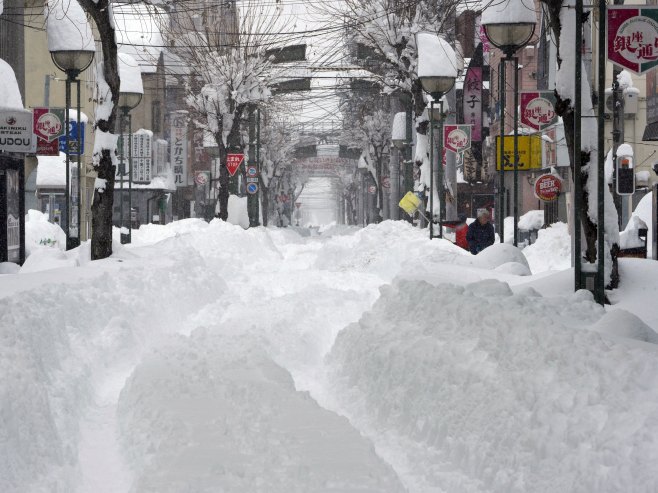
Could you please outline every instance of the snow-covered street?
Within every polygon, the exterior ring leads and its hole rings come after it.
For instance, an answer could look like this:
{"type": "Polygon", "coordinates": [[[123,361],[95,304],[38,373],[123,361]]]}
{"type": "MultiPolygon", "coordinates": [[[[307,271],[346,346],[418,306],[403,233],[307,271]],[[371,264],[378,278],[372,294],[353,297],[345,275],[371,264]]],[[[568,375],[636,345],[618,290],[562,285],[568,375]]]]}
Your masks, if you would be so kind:
{"type": "MultiPolygon", "coordinates": [[[[424,232],[397,221],[364,228],[329,227],[322,230],[244,229],[225,223],[189,219],[164,226],[148,225],[135,232],[133,245],[117,248],[112,258],[92,263],[84,261],[84,248],[65,253],[47,247],[31,253],[23,273],[0,276],[0,370],[0,490],[4,492],[366,492],[657,491],[658,355],[654,345],[658,320],[655,307],[633,298],[633,315],[624,310],[624,285],[619,291],[620,303],[606,310],[593,302],[588,292],[572,294],[569,270],[522,276],[524,255],[508,245],[496,245],[475,258],[444,240],[428,241],[424,232]]],[[[622,264],[633,292],[655,299],[657,267],[652,262],[628,260],[622,264]]],[[[541,244],[534,246],[534,268],[538,270],[541,244]]],[[[555,250],[556,234],[547,235],[547,247],[555,250]]],[[[545,260],[546,267],[560,263],[556,258],[545,260]]]]}

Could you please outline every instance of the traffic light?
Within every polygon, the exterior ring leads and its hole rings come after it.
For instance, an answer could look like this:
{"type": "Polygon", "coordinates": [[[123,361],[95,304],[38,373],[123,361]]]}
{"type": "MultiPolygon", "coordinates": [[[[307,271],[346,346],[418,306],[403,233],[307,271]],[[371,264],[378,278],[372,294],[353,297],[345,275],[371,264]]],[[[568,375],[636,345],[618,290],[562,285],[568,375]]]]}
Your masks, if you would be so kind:
{"type": "Polygon", "coordinates": [[[616,177],[616,190],[618,195],[632,195],[635,191],[634,165],[632,156],[624,155],[617,156],[616,177]]]}

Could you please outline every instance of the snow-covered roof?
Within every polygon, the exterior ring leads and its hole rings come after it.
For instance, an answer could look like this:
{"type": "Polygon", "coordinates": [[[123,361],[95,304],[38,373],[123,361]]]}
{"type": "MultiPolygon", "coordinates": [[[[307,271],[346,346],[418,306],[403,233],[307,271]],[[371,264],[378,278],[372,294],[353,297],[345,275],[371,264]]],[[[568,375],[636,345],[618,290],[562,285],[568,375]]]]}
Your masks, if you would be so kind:
{"type": "Polygon", "coordinates": [[[37,188],[64,188],[66,185],[66,167],[65,163],[66,159],[66,153],[60,152],[58,156],[37,156],[38,163],[37,167],[36,184],[37,188]]]}
{"type": "Polygon", "coordinates": [[[165,44],[162,33],[162,26],[168,25],[168,14],[163,10],[155,6],[136,3],[114,3],[113,12],[117,42],[119,46],[119,52],[129,54],[139,63],[140,69],[143,73],[152,73],[156,71],[159,58],[164,49],[165,44]]]}
{"type": "Polygon", "coordinates": [[[455,52],[449,43],[434,33],[422,32],[417,34],[418,64],[418,77],[431,76],[452,77],[456,78],[458,74],[457,60],[455,52]]]}
{"type": "Polygon", "coordinates": [[[120,83],[120,92],[125,93],[137,93],[142,94],[144,93],[140,67],[136,60],[131,56],[125,53],[118,53],[120,83]]]}
{"type": "Polygon", "coordinates": [[[536,23],[536,12],[533,0],[507,0],[502,2],[491,2],[487,8],[482,12],[481,21],[481,25],[496,24],[519,23],[536,23]]]}
{"type": "Polygon", "coordinates": [[[49,51],[95,51],[95,47],[93,35],[85,13],[77,0],[48,0],[45,7],[46,13],[46,27],[49,51]]]}
{"type": "Polygon", "coordinates": [[[0,108],[5,109],[24,109],[23,103],[18,84],[13,68],[8,63],[1,59],[0,60],[0,87],[3,87],[0,91],[0,108]]]}
{"type": "MultiPolygon", "coordinates": [[[[165,176],[154,176],[148,184],[142,184],[132,183],[132,189],[137,190],[153,190],[176,191],[176,186],[174,182],[173,174],[169,173],[165,176]]],[[[130,185],[128,181],[124,179],[123,185],[123,189],[129,189],[130,185]]],[[[121,189],[121,184],[118,180],[115,184],[115,189],[121,189]]]]}

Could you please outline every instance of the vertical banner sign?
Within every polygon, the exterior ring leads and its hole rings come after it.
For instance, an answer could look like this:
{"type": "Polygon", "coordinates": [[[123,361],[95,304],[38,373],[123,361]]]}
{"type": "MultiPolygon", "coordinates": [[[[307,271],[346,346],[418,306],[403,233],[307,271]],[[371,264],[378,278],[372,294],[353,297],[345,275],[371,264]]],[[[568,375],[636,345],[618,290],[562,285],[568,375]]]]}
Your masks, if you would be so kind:
{"type": "Polygon", "coordinates": [[[161,139],[157,139],[153,145],[153,172],[154,176],[165,176],[167,173],[167,151],[168,145],[167,141],[161,139]]]}
{"type": "Polygon", "coordinates": [[[187,125],[187,111],[183,112],[177,112],[172,115],[171,144],[171,159],[174,176],[174,181],[177,187],[182,187],[187,185],[188,179],[188,162],[187,164],[188,152],[187,125]]]}
{"type": "Polygon", "coordinates": [[[465,78],[463,89],[463,109],[464,123],[472,125],[471,138],[472,142],[480,142],[482,139],[482,67],[469,66],[465,78]]]}
{"type": "Polygon", "coordinates": [[[621,67],[641,75],[658,65],[658,7],[625,6],[609,5],[607,9],[607,57],[609,61],[621,67]]]}
{"type": "Polygon", "coordinates": [[[471,125],[465,125],[446,124],[444,127],[444,148],[458,154],[462,153],[471,147],[471,125]]]}
{"type": "Polygon", "coordinates": [[[59,137],[65,136],[66,131],[65,126],[65,110],[62,108],[33,108],[33,131],[37,138],[37,155],[58,156],[60,149],[59,137]]]}
{"type": "Polygon", "coordinates": [[[556,98],[554,92],[550,91],[527,91],[521,93],[521,123],[526,126],[535,130],[540,131],[553,124],[557,123],[558,117],[555,110],[556,98]]]}
{"type": "MultiPolygon", "coordinates": [[[[135,183],[149,183],[152,179],[153,166],[152,165],[152,135],[150,131],[144,130],[140,130],[133,134],[132,139],[132,159],[133,163],[132,178],[135,183]]],[[[126,152],[124,156],[128,154],[126,152]]]]}
{"type": "Polygon", "coordinates": [[[7,199],[6,208],[7,259],[9,262],[20,263],[20,238],[21,234],[20,227],[20,216],[19,183],[20,175],[18,170],[12,169],[5,170],[6,178],[6,195],[7,199]]]}

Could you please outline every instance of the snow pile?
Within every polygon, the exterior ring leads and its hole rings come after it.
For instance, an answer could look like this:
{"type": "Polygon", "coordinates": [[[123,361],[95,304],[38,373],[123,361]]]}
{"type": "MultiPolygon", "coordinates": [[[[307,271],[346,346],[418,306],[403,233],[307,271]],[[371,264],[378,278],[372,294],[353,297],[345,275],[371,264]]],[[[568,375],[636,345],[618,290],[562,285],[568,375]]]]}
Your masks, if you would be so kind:
{"type": "MultiPolygon", "coordinates": [[[[80,269],[64,269],[49,283],[43,283],[46,273],[10,276],[2,281],[17,283],[33,279],[34,288],[1,298],[0,349],[0,426],[2,438],[0,450],[0,491],[9,493],[47,491],[76,491],[78,452],[86,443],[80,436],[80,422],[99,385],[99,379],[106,368],[124,361],[134,361],[142,351],[183,326],[190,311],[210,302],[226,289],[216,274],[206,269],[192,249],[177,253],[171,252],[167,258],[153,258],[148,266],[130,261],[119,263],[114,260],[99,261],[74,283],[65,283],[69,277],[76,278],[80,269]],[[203,284],[204,290],[195,289],[203,284]]],[[[97,457],[102,457],[108,453],[107,445],[97,457]]],[[[100,491],[83,488],[79,491],[100,491]]]]}
{"type": "Polygon", "coordinates": [[[228,222],[235,225],[238,225],[245,229],[249,228],[248,201],[248,197],[240,197],[236,195],[230,195],[227,208],[228,212],[228,222]]]}
{"type": "Polygon", "coordinates": [[[533,274],[549,271],[563,270],[571,268],[571,238],[569,234],[568,225],[564,223],[554,223],[547,228],[539,230],[536,242],[524,248],[523,253],[527,259],[530,268],[533,274]]]}
{"type": "Polygon", "coordinates": [[[312,492],[405,492],[392,469],[377,456],[371,444],[342,417],[323,409],[304,392],[298,392],[290,375],[255,344],[244,339],[230,340],[209,335],[208,330],[198,330],[189,338],[181,338],[171,345],[161,349],[137,367],[121,394],[119,413],[121,435],[128,451],[128,460],[135,474],[133,489],[140,492],[177,493],[182,491],[239,493],[265,491],[269,493],[312,492]]]}
{"type": "Polygon", "coordinates": [[[493,269],[517,275],[530,275],[529,265],[522,251],[518,248],[506,243],[495,243],[488,247],[477,255],[472,257],[468,257],[465,259],[469,264],[480,268],[489,269],[493,269]]]}
{"type": "Polygon", "coordinates": [[[633,212],[624,232],[621,236],[622,248],[624,244],[630,245],[639,242],[639,239],[635,239],[637,236],[637,231],[643,222],[648,227],[647,238],[647,257],[651,259],[652,253],[653,232],[652,223],[652,208],[653,192],[650,192],[641,199],[633,212]]]}
{"type": "Polygon", "coordinates": [[[69,51],[73,50],[94,52],[95,48],[93,35],[85,13],[77,0],[48,0],[46,4],[46,27],[48,42],[48,48],[50,52],[57,51],[69,51]]]}
{"type": "Polygon", "coordinates": [[[629,249],[643,247],[645,246],[644,241],[640,238],[639,231],[641,229],[648,229],[647,224],[637,215],[632,215],[624,231],[620,235],[620,245],[621,249],[629,249]]]}
{"type": "Polygon", "coordinates": [[[26,256],[29,256],[36,251],[40,249],[48,249],[65,250],[66,246],[66,235],[59,225],[54,224],[48,221],[48,216],[36,210],[29,210],[25,218],[25,240],[26,256]]]}
{"type": "Polygon", "coordinates": [[[5,109],[23,109],[22,99],[18,84],[13,68],[8,63],[1,59],[0,60],[0,85],[3,89],[0,93],[0,108],[5,109]]]}
{"type": "Polygon", "coordinates": [[[518,228],[525,231],[536,230],[540,230],[544,225],[544,210],[531,210],[520,216],[518,224],[518,228]]]}
{"type": "Polygon", "coordinates": [[[532,290],[513,295],[508,285],[491,279],[463,287],[447,284],[436,286],[416,281],[399,281],[381,289],[382,297],[360,321],[341,332],[328,359],[332,369],[333,394],[351,422],[373,437],[384,456],[397,445],[408,451],[411,471],[416,477],[417,491],[428,491],[440,484],[442,491],[476,492],[581,491],[586,492],[657,491],[658,429],[658,352],[655,345],[621,341],[582,329],[598,321],[604,313],[587,292],[545,299],[532,290]]]}
{"type": "MultiPolygon", "coordinates": [[[[66,184],[66,153],[60,152],[58,156],[37,156],[38,161],[36,183],[37,187],[45,187],[49,188],[54,187],[60,187],[65,190],[66,184]]],[[[72,165],[76,165],[74,162],[72,165]]]]}
{"type": "Polygon", "coordinates": [[[133,57],[125,53],[118,53],[118,60],[120,80],[120,92],[125,93],[144,94],[141,72],[139,65],[133,57]]]}
{"type": "Polygon", "coordinates": [[[658,344],[658,334],[639,318],[626,310],[613,309],[608,312],[597,322],[592,326],[592,330],[605,334],[614,336],[648,342],[654,344],[658,344]]]}

